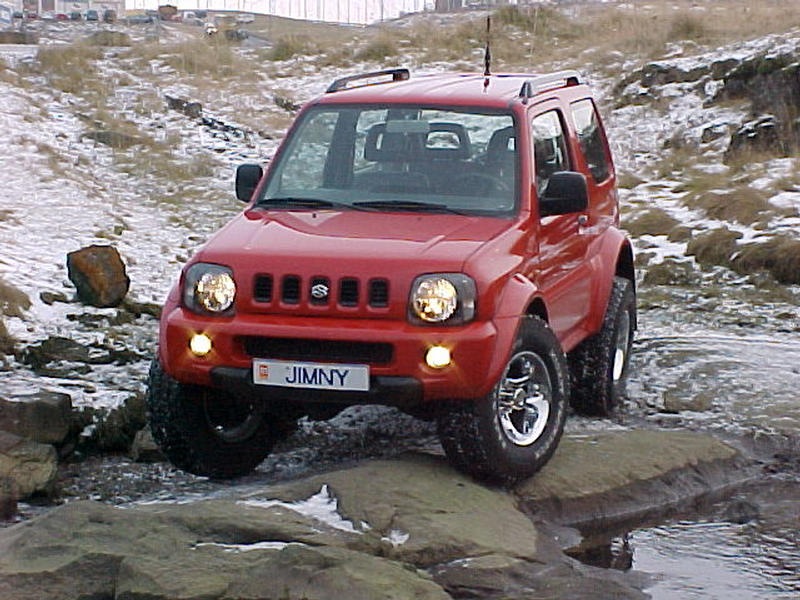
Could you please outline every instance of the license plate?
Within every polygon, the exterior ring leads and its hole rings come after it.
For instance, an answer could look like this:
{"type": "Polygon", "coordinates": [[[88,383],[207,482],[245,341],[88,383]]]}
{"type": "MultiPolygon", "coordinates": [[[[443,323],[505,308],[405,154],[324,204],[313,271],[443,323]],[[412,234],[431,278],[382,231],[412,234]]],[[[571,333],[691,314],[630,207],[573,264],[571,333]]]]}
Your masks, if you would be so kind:
{"type": "Polygon", "coordinates": [[[369,391],[369,365],[331,364],[255,359],[253,363],[253,380],[255,384],[282,387],[329,390],[358,391],[369,391]]]}

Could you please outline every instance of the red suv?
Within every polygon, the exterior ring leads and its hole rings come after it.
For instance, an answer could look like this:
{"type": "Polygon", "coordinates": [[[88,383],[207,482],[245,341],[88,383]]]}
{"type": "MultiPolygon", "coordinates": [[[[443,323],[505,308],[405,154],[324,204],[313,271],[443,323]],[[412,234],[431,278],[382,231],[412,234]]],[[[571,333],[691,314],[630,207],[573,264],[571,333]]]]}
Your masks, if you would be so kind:
{"type": "Polygon", "coordinates": [[[158,356],[151,368],[148,399],[152,434],[174,465],[191,472],[222,479],[252,471],[300,418],[327,419],[352,404],[389,404],[420,418],[436,419],[443,449],[456,467],[482,480],[509,483],[534,473],[551,457],[561,437],[570,399],[575,410],[602,415],[612,411],[622,392],[636,321],[632,249],[621,230],[612,158],[590,90],[574,71],[542,75],[497,75],[439,74],[412,78],[406,68],[341,78],[302,110],[265,174],[259,165],[241,165],[236,174],[236,194],[247,207],[193,256],[167,300],[161,321],[158,356]]]}

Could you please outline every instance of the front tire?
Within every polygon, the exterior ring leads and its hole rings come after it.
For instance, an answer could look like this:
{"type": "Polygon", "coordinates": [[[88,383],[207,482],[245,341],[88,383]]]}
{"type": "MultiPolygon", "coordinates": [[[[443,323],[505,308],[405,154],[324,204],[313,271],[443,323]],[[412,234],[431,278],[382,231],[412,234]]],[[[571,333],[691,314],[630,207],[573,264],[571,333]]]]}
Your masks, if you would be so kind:
{"type": "Polygon", "coordinates": [[[612,415],[625,393],[625,384],[636,323],[636,310],[635,295],[632,283],[623,277],[615,277],[602,328],[599,332],[579,345],[570,355],[569,360],[572,379],[572,406],[576,412],[586,415],[606,417],[612,415]]]}
{"type": "Polygon", "coordinates": [[[222,391],[204,387],[182,384],[165,373],[156,358],[151,364],[147,397],[149,423],[155,440],[168,459],[177,467],[194,474],[219,479],[229,479],[250,473],[268,456],[279,436],[277,424],[266,417],[263,404],[246,402],[222,391]]]}
{"type": "Polygon", "coordinates": [[[509,485],[533,475],[549,460],[556,448],[563,432],[568,404],[569,378],[565,356],[556,337],[546,323],[537,317],[525,317],[520,324],[520,329],[504,371],[491,393],[481,400],[473,402],[455,402],[440,415],[438,422],[439,438],[447,456],[456,468],[480,480],[509,485]]]}

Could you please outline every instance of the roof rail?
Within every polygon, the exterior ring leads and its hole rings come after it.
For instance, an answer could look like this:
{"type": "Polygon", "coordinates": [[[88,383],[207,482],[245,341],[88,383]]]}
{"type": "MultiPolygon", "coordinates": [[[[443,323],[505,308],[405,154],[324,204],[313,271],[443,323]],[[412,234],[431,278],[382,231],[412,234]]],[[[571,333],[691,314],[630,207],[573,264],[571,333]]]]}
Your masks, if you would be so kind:
{"type": "MultiPolygon", "coordinates": [[[[410,79],[410,71],[406,68],[395,68],[344,77],[336,80],[327,88],[326,93],[336,92],[348,88],[350,83],[361,80],[367,80],[386,75],[392,75],[391,82],[404,81],[410,79]]],[[[366,82],[354,87],[358,87],[381,84],[382,83],[390,83],[387,81],[366,82]]]]}
{"type": "Polygon", "coordinates": [[[526,80],[522,86],[519,93],[519,97],[526,100],[541,92],[559,87],[569,86],[581,84],[582,80],[580,75],[577,71],[571,70],[567,70],[534,77],[526,80]]]}

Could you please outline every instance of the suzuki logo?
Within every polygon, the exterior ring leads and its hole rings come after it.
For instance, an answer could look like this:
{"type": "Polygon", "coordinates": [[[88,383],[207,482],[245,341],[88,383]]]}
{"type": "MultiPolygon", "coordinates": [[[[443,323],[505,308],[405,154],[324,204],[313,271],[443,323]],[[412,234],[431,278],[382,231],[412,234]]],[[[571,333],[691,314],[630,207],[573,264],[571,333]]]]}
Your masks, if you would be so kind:
{"type": "Polygon", "coordinates": [[[329,293],[329,288],[327,284],[319,283],[312,286],[311,291],[311,296],[316,299],[320,300],[328,298],[329,293]]]}

